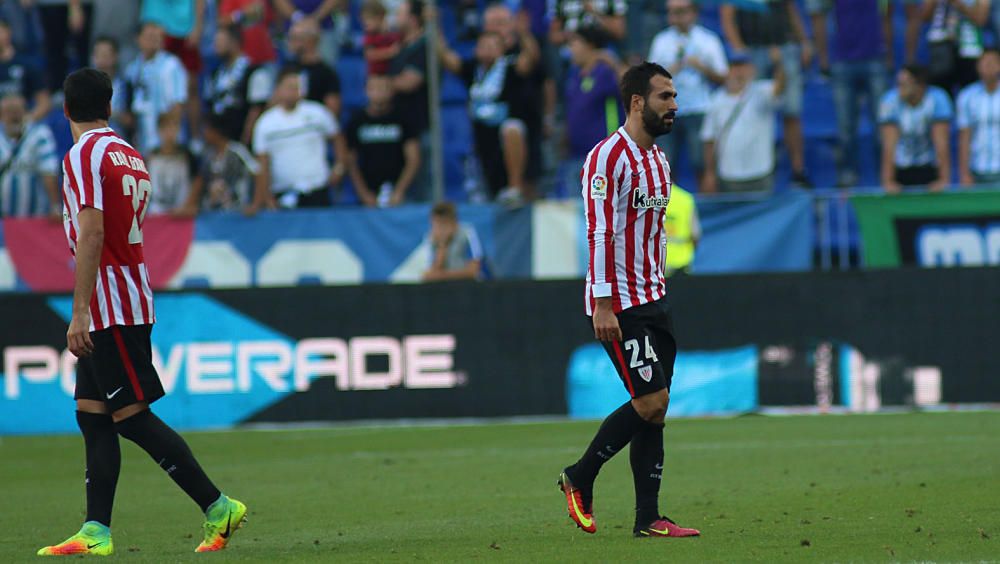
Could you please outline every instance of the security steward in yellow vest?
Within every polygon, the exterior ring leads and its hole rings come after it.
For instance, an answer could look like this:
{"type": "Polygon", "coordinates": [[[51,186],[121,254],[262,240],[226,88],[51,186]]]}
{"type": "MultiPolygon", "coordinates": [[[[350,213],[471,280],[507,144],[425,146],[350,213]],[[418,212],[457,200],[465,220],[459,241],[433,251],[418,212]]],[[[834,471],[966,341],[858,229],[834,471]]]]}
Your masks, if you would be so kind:
{"type": "Polygon", "coordinates": [[[701,236],[701,228],[694,198],[691,194],[674,183],[671,190],[671,194],[664,218],[664,226],[667,237],[666,270],[667,277],[676,273],[689,273],[695,256],[695,252],[701,236]]]}

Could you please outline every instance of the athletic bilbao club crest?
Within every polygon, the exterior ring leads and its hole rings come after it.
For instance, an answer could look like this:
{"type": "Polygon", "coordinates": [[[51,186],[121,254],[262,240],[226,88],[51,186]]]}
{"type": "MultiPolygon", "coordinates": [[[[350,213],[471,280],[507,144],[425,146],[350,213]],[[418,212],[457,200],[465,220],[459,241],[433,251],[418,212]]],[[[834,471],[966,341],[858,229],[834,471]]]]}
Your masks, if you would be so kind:
{"type": "Polygon", "coordinates": [[[640,376],[644,381],[649,382],[651,381],[653,368],[652,366],[641,366],[638,370],[640,376]]]}

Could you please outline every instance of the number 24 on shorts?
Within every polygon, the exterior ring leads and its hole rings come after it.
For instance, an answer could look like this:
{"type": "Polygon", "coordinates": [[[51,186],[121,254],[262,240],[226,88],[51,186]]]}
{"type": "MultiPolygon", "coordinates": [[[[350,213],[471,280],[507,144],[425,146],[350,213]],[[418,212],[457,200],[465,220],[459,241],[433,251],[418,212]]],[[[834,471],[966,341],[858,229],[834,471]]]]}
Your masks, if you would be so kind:
{"type": "MultiPolygon", "coordinates": [[[[638,368],[645,364],[639,359],[640,349],[640,345],[638,339],[630,339],[624,343],[625,349],[631,354],[630,363],[630,368],[638,368]]],[[[644,340],[645,358],[653,363],[658,362],[658,358],[651,344],[648,334],[644,340]]]]}

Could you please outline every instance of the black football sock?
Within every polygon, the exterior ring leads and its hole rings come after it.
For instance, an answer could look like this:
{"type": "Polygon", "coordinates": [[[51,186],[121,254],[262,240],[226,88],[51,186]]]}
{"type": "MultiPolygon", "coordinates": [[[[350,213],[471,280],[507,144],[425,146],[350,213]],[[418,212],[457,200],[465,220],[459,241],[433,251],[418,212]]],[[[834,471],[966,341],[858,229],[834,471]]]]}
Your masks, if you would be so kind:
{"type": "Polygon", "coordinates": [[[107,414],[99,414],[77,411],[76,420],[85,440],[86,464],[86,496],[87,502],[86,521],[96,521],[110,528],[114,497],[119,476],[121,459],[120,447],[117,432],[111,416],[107,414]]]}
{"type": "Polygon", "coordinates": [[[625,403],[612,413],[604,420],[591,443],[583,455],[577,463],[566,469],[566,473],[575,486],[586,491],[591,489],[598,473],[603,465],[628,444],[632,437],[647,423],[638,415],[630,401],[625,403]]]}
{"type": "Polygon", "coordinates": [[[644,427],[633,437],[630,448],[630,461],[633,474],[636,499],[636,519],[635,530],[645,527],[660,517],[658,507],[658,497],[661,484],[664,454],[663,445],[663,434],[664,424],[645,422],[644,427]]]}
{"type": "Polygon", "coordinates": [[[149,410],[145,410],[117,423],[118,432],[124,437],[132,441],[142,448],[160,465],[182,490],[190,496],[201,508],[203,512],[221,496],[220,492],[207,476],[198,463],[184,439],[149,410]]]}

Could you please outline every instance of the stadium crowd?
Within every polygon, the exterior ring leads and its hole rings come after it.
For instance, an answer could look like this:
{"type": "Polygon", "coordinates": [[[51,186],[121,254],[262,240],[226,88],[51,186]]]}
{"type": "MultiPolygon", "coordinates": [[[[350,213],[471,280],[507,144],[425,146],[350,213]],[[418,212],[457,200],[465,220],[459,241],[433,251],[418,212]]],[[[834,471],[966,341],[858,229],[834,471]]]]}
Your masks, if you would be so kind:
{"type": "Polygon", "coordinates": [[[687,167],[700,193],[774,190],[779,146],[786,151],[792,185],[811,187],[803,132],[804,84],[809,75],[828,82],[836,115],[836,185],[847,188],[859,184],[859,118],[867,111],[880,151],[878,179],[888,193],[915,185],[941,191],[952,184],[1000,183],[1000,2],[987,0],[750,0],[701,3],[691,0],[453,0],[434,10],[418,0],[21,0],[0,2],[0,217],[46,215],[61,219],[60,174],[61,83],[68,70],[89,64],[111,75],[115,86],[112,126],[146,156],[154,186],[152,212],[189,217],[206,210],[319,207],[355,202],[370,207],[431,199],[427,48],[429,19],[442,25],[436,55],[443,70],[458,78],[465,94],[472,150],[444,155],[461,159],[470,198],[494,199],[511,207],[542,196],[575,195],[579,171],[588,150],[621,124],[624,116],[617,92],[618,76],[628,64],[644,58],[662,64],[674,75],[681,108],[673,133],[659,141],[675,168],[687,167]],[[349,60],[364,61],[362,71],[343,81],[339,72],[349,60]],[[892,11],[902,11],[904,37],[897,43],[892,11]]]}

